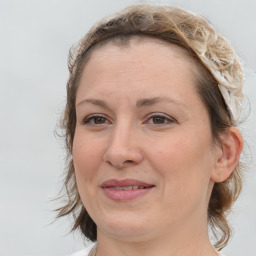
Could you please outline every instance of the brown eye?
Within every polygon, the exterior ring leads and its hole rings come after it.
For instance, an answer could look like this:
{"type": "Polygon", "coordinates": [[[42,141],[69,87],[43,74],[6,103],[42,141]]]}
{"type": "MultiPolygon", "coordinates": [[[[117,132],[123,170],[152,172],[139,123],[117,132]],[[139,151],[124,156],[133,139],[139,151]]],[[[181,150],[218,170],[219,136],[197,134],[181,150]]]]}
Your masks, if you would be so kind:
{"type": "Polygon", "coordinates": [[[84,126],[85,125],[91,125],[91,126],[95,125],[108,124],[110,123],[107,118],[103,117],[105,116],[96,115],[92,115],[88,117],[83,121],[84,126]]]}
{"type": "Polygon", "coordinates": [[[95,124],[100,124],[104,123],[106,119],[102,117],[94,117],[93,119],[95,124]]]}
{"type": "Polygon", "coordinates": [[[156,116],[152,118],[152,122],[155,124],[161,124],[165,123],[165,119],[167,118],[160,116],[156,116]]]}
{"type": "Polygon", "coordinates": [[[150,116],[147,121],[149,124],[154,125],[161,125],[170,124],[174,122],[174,120],[167,116],[162,114],[153,114],[155,115],[150,116]]]}

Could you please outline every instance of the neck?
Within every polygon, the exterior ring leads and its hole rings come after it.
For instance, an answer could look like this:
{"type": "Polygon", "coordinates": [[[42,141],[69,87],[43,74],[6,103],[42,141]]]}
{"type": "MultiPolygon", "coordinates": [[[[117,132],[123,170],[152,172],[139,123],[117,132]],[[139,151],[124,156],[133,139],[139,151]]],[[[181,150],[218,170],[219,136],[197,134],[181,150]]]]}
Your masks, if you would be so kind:
{"type": "Polygon", "coordinates": [[[115,255],[124,256],[139,256],[143,255],[152,256],[189,256],[193,255],[202,256],[215,256],[219,255],[215,249],[212,246],[209,239],[207,229],[206,231],[195,229],[184,234],[181,229],[179,232],[175,232],[175,235],[165,234],[160,237],[149,239],[141,239],[135,238],[133,242],[131,239],[122,239],[110,236],[105,236],[105,234],[98,229],[97,256],[111,256],[115,255]]]}

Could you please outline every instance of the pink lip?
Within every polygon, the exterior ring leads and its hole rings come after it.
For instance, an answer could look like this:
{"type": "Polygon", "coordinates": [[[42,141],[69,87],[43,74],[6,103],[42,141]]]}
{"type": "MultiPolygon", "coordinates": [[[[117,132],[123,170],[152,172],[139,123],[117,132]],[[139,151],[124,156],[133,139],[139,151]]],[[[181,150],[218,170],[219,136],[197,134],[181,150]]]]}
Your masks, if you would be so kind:
{"type": "Polygon", "coordinates": [[[111,179],[102,183],[101,186],[102,188],[113,187],[119,187],[136,186],[150,187],[154,186],[153,184],[149,184],[138,180],[132,179],[116,180],[118,179],[111,179]]]}
{"type": "Polygon", "coordinates": [[[138,180],[132,179],[128,179],[120,180],[112,179],[106,181],[101,184],[101,188],[102,188],[105,195],[109,198],[115,201],[126,201],[133,200],[146,194],[155,187],[153,184],[149,184],[138,180]],[[116,187],[128,187],[131,186],[138,186],[143,187],[145,188],[141,188],[130,190],[116,190],[116,187]]]}

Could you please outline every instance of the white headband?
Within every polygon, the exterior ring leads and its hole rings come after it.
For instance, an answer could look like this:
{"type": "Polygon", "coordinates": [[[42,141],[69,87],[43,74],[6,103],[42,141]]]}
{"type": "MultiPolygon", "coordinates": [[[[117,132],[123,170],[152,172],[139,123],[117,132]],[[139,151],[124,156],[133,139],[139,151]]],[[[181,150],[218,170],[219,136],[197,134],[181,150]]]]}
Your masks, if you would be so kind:
{"type": "Polygon", "coordinates": [[[243,75],[238,73],[236,77],[231,76],[227,70],[221,71],[217,70],[216,61],[212,59],[207,58],[204,54],[198,54],[198,56],[214,77],[218,83],[219,89],[231,114],[231,117],[235,124],[237,124],[242,110],[242,105],[244,97],[243,90],[243,75]]]}

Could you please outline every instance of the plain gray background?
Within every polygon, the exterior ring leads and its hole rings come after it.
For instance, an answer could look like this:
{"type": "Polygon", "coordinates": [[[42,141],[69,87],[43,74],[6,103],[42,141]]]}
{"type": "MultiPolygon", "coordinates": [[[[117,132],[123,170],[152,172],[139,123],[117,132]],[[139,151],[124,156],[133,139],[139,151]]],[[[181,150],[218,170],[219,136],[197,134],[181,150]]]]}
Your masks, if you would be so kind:
{"type": "MultiPolygon", "coordinates": [[[[78,234],[72,235],[67,235],[71,224],[67,219],[50,224],[54,219],[53,209],[58,205],[51,201],[57,194],[61,184],[64,162],[64,151],[59,139],[54,137],[54,131],[65,102],[65,85],[68,77],[67,60],[69,48],[83,36],[92,24],[101,18],[131,4],[151,1],[113,0],[5,0],[0,0],[0,173],[0,256],[51,256],[65,255],[80,249],[84,246],[82,239],[78,234]]],[[[250,146],[251,154],[247,148],[246,156],[249,166],[247,173],[243,192],[230,217],[235,234],[230,244],[224,251],[227,256],[256,256],[256,150],[256,79],[255,75],[256,65],[256,33],[255,29],[256,19],[256,0],[250,0],[193,0],[153,1],[162,4],[172,4],[204,15],[210,20],[217,30],[230,40],[240,56],[244,61],[246,72],[245,92],[251,103],[251,115],[245,124],[241,126],[246,141],[250,146]]]]}

